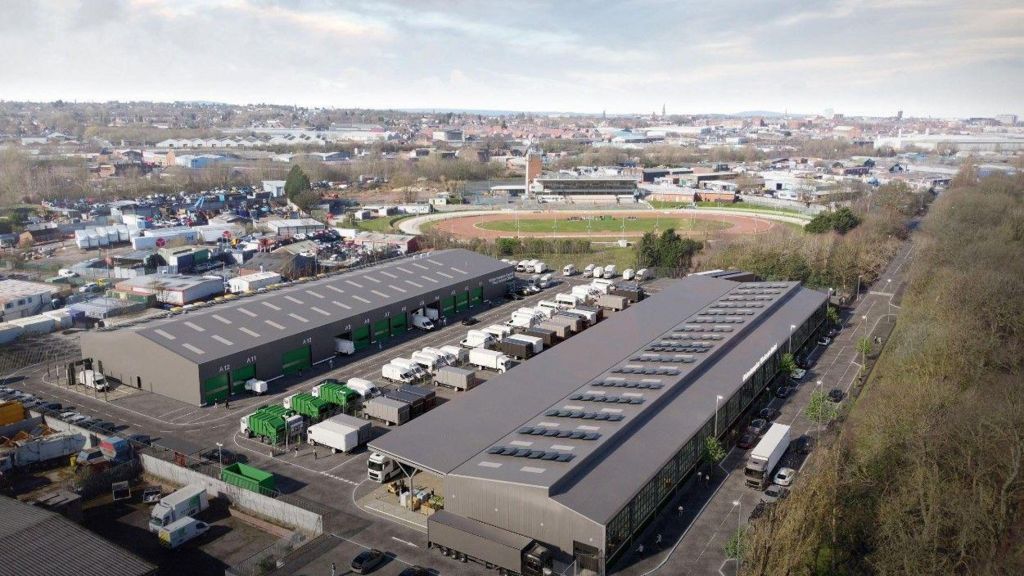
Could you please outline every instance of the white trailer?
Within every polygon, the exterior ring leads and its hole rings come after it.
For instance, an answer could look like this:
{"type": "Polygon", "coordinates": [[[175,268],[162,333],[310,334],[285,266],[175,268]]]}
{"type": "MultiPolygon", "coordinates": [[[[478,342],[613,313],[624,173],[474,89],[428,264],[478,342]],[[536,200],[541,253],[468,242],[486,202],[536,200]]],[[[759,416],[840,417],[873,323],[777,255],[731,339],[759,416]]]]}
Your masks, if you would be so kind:
{"type": "Polygon", "coordinates": [[[500,351],[475,348],[470,351],[469,359],[469,363],[484,369],[494,370],[503,373],[509,369],[512,365],[512,359],[508,356],[500,351]]]}
{"type": "Polygon", "coordinates": [[[786,451],[790,442],[790,426],[774,423],[754,448],[751,453],[744,471],[745,482],[748,487],[763,489],[767,487],[771,482],[772,473],[786,451]]]}
{"type": "Polygon", "coordinates": [[[339,414],[312,426],[307,429],[307,441],[312,446],[325,446],[331,449],[332,453],[345,452],[350,452],[369,441],[372,430],[372,424],[368,421],[344,414],[339,414]]]}

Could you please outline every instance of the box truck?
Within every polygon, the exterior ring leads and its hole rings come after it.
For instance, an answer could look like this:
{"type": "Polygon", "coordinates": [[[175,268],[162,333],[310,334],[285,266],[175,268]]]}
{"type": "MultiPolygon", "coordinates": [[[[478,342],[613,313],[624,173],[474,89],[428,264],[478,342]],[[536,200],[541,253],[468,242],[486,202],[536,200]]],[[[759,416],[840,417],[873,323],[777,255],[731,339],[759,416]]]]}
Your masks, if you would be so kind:
{"type": "Polygon", "coordinates": [[[110,389],[104,375],[99,372],[92,370],[84,370],[79,372],[78,371],[77,380],[78,384],[91,388],[98,391],[105,391],[110,389]]]}
{"type": "Polygon", "coordinates": [[[350,378],[346,383],[347,387],[361,395],[364,401],[370,398],[380,395],[380,391],[373,382],[365,379],[357,378],[350,378]]]}
{"type": "Polygon", "coordinates": [[[186,517],[175,521],[166,526],[162,527],[158,530],[158,535],[161,545],[170,549],[175,549],[187,542],[205,533],[209,530],[209,525],[190,517],[186,517]]]}
{"type": "Polygon", "coordinates": [[[389,363],[400,367],[410,371],[416,379],[424,378],[429,375],[429,371],[414,359],[410,358],[394,358],[389,363]]]}
{"type": "Polygon", "coordinates": [[[503,373],[512,366],[512,359],[500,351],[477,348],[470,351],[469,360],[470,364],[486,369],[494,370],[503,373]]]}
{"type": "Polygon", "coordinates": [[[581,304],[581,299],[579,296],[569,293],[559,293],[554,297],[554,302],[560,306],[571,307],[581,304]]]}
{"type": "Polygon", "coordinates": [[[624,280],[630,280],[634,279],[635,275],[635,271],[631,268],[626,268],[628,269],[623,270],[622,276],[624,280]]]}
{"type": "Polygon", "coordinates": [[[352,340],[335,337],[335,350],[336,354],[347,355],[355,354],[355,345],[352,340]]]}
{"type": "Polygon", "coordinates": [[[595,264],[588,264],[584,269],[583,273],[581,274],[585,277],[591,277],[593,274],[595,268],[595,264]]]}
{"type": "Polygon", "coordinates": [[[457,390],[465,391],[474,387],[479,383],[479,379],[476,375],[475,371],[467,369],[452,367],[442,367],[434,376],[434,380],[435,385],[443,386],[457,390]]]}
{"type": "Polygon", "coordinates": [[[254,395],[261,395],[267,392],[269,388],[268,383],[265,381],[254,378],[247,380],[244,385],[244,389],[254,395]]]}
{"type": "Polygon", "coordinates": [[[495,324],[482,329],[481,331],[493,335],[496,339],[500,339],[508,336],[512,334],[512,329],[506,326],[495,324]]]}
{"type": "Polygon", "coordinates": [[[461,347],[473,349],[480,348],[485,348],[492,345],[496,340],[495,336],[486,332],[479,330],[469,330],[466,336],[460,343],[461,347]]]}
{"type": "Polygon", "coordinates": [[[790,426],[774,423],[754,448],[749,457],[744,472],[745,482],[748,487],[763,489],[767,487],[771,482],[772,473],[784,454],[789,445],[790,439],[790,426]]]}
{"type": "Polygon", "coordinates": [[[607,294],[599,297],[596,303],[598,307],[614,311],[620,311],[625,309],[628,305],[628,299],[622,296],[607,294]]]}
{"type": "Polygon", "coordinates": [[[390,390],[385,392],[385,397],[407,403],[410,407],[409,416],[410,420],[424,413],[430,409],[435,405],[436,397],[436,392],[419,386],[403,385],[397,390],[390,390]]]}
{"type": "Polygon", "coordinates": [[[372,425],[369,421],[343,414],[339,414],[312,426],[307,431],[307,441],[312,446],[325,446],[331,449],[332,453],[345,452],[350,452],[363,445],[371,439],[372,425]]]}
{"type": "Polygon", "coordinates": [[[523,360],[527,359],[533,356],[533,347],[530,343],[510,338],[506,338],[499,341],[497,345],[497,350],[504,354],[516,359],[523,360]]]}
{"type": "Polygon", "coordinates": [[[421,352],[438,355],[437,356],[444,360],[445,365],[457,365],[460,361],[460,356],[457,352],[461,350],[455,347],[456,353],[442,348],[424,347],[421,352]]]}
{"type": "Polygon", "coordinates": [[[530,345],[533,354],[537,354],[543,351],[544,347],[544,340],[541,338],[527,334],[514,334],[505,339],[508,340],[521,341],[530,345]]]}
{"type": "Polygon", "coordinates": [[[547,546],[526,536],[498,530],[492,526],[467,517],[441,510],[427,517],[427,548],[440,550],[442,555],[465,561],[472,560],[476,563],[497,570],[497,574],[519,574],[525,576],[539,576],[556,573],[552,570],[554,554],[547,546]]]}
{"type": "Polygon", "coordinates": [[[522,334],[537,338],[541,340],[545,348],[552,346],[557,342],[557,336],[554,331],[546,329],[537,326],[520,332],[522,334]]]}
{"type": "Polygon", "coordinates": [[[209,505],[208,495],[205,486],[197,484],[190,484],[162,498],[152,509],[149,522],[149,530],[154,533],[180,519],[193,516],[207,509],[209,505]]]}
{"type": "Polygon", "coordinates": [[[591,271],[591,276],[594,278],[603,278],[604,274],[604,266],[595,266],[591,271]]]}
{"type": "Polygon", "coordinates": [[[363,404],[363,412],[366,417],[376,419],[390,425],[400,425],[405,423],[411,418],[411,408],[409,404],[405,402],[386,397],[374,397],[363,404]]]}
{"type": "Polygon", "coordinates": [[[439,355],[423,351],[413,352],[411,360],[424,368],[428,373],[433,374],[440,367],[447,365],[446,359],[439,355]]]}
{"type": "Polygon", "coordinates": [[[455,357],[455,360],[453,364],[463,364],[467,362],[469,351],[466,349],[459,346],[449,345],[440,346],[440,350],[455,357]]]}
{"type": "Polygon", "coordinates": [[[569,323],[552,320],[548,320],[538,324],[536,328],[550,331],[560,340],[566,340],[572,333],[569,323]]]}

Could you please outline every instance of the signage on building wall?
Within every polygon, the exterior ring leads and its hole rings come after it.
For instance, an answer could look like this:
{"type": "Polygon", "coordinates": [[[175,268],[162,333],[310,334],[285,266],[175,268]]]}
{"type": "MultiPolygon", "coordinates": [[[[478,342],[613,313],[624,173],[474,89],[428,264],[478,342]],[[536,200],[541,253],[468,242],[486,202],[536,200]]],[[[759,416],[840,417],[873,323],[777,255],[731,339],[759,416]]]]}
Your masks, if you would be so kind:
{"type": "Polygon", "coordinates": [[[775,344],[761,357],[755,365],[743,375],[741,382],[744,382],[752,376],[778,349],[778,344],[775,344]]]}

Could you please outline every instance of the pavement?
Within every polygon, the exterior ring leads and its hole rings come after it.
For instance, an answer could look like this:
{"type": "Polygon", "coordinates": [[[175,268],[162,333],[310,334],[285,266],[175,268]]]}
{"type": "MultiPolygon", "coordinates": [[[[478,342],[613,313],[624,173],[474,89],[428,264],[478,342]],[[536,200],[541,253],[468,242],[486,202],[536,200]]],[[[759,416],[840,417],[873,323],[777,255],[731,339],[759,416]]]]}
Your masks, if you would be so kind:
{"type": "MultiPolygon", "coordinates": [[[[737,569],[735,560],[726,558],[725,545],[738,529],[747,524],[750,513],[761,499],[762,493],[744,485],[743,470],[749,452],[737,447],[732,449],[706,482],[692,478],[686,482],[662,514],[632,544],[633,550],[611,567],[608,572],[626,575],[682,575],[735,574],[737,569]],[[657,534],[662,534],[662,545],[657,544],[657,534]],[[684,512],[677,512],[681,504],[684,512]]],[[[775,421],[791,425],[793,438],[804,434],[818,439],[821,433],[817,425],[807,419],[804,412],[813,391],[818,388],[826,392],[836,387],[844,391],[844,402],[848,401],[861,369],[861,358],[855,343],[865,336],[882,339],[883,346],[893,326],[906,285],[906,272],[912,256],[912,243],[908,241],[903,244],[876,283],[865,291],[854,307],[844,312],[842,330],[828,347],[817,346],[809,356],[813,366],[791,396],[783,400],[773,398],[768,405],[781,411],[775,421]]],[[[800,473],[810,460],[787,453],[787,464],[799,471],[791,490],[800,490],[800,473]]]]}

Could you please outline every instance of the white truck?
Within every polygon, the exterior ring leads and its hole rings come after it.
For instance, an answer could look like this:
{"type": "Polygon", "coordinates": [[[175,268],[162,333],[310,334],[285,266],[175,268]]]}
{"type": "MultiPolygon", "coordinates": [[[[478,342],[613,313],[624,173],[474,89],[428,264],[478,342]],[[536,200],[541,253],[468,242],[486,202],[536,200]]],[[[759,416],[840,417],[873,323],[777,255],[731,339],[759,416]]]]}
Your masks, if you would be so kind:
{"type": "Polygon", "coordinates": [[[591,282],[590,286],[601,294],[608,294],[613,286],[613,281],[606,279],[596,279],[591,282]]]}
{"type": "Polygon", "coordinates": [[[617,273],[617,267],[614,265],[609,265],[604,268],[603,278],[610,279],[615,277],[617,273]]]}
{"type": "Polygon", "coordinates": [[[568,264],[563,267],[562,274],[567,277],[575,275],[578,272],[574,264],[568,264]]]}
{"type": "Polygon", "coordinates": [[[650,279],[652,276],[648,268],[642,268],[637,271],[635,277],[636,282],[642,281],[650,279]]]}
{"type": "Polygon", "coordinates": [[[580,286],[573,286],[570,292],[571,295],[577,297],[582,302],[588,302],[597,297],[596,290],[589,286],[584,285],[580,286]]]}
{"type": "Polygon", "coordinates": [[[744,472],[746,486],[761,490],[771,484],[772,473],[786,451],[790,442],[790,426],[774,423],[754,448],[749,457],[744,472]]]}
{"type": "Polygon", "coordinates": [[[536,261],[534,265],[533,271],[538,274],[542,274],[547,272],[548,268],[546,263],[542,261],[536,261]]]}
{"type": "Polygon", "coordinates": [[[554,302],[560,306],[574,307],[582,302],[579,296],[569,293],[559,293],[554,297],[554,302]]]}
{"type": "Polygon", "coordinates": [[[436,355],[442,359],[446,365],[450,366],[458,364],[460,361],[460,356],[457,352],[459,350],[457,347],[455,352],[441,348],[427,347],[423,347],[422,352],[436,355]]]}
{"type": "Polygon", "coordinates": [[[343,414],[339,414],[312,426],[307,429],[307,441],[312,446],[325,446],[331,449],[332,453],[345,452],[350,452],[369,441],[372,431],[372,425],[369,421],[343,414]]]}
{"type": "Polygon", "coordinates": [[[450,355],[455,359],[451,364],[465,364],[468,360],[468,350],[459,346],[449,345],[440,346],[440,350],[450,355]]]}
{"type": "Polygon", "coordinates": [[[509,340],[524,342],[528,343],[532,348],[533,353],[536,354],[542,352],[544,348],[544,344],[543,339],[535,336],[531,336],[524,334],[514,334],[506,339],[509,340]]]}
{"type": "Polygon", "coordinates": [[[416,328],[426,331],[432,331],[435,327],[434,322],[426,316],[413,312],[411,319],[412,325],[416,328]]]}
{"type": "Polygon", "coordinates": [[[409,384],[417,380],[415,373],[410,369],[405,368],[392,364],[385,364],[382,368],[381,374],[384,379],[398,383],[409,384]]]}
{"type": "Polygon", "coordinates": [[[446,364],[441,357],[434,354],[419,351],[413,353],[411,357],[412,361],[418,364],[427,372],[431,374],[435,373],[438,369],[446,364]]]}
{"type": "Polygon", "coordinates": [[[583,276],[586,277],[591,277],[595,268],[595,264],[588,264],[585,268],[583,272],[583,276]]]}
{"type": "Polygon", "coordinates": [[[396,477],[400,476],[402,472],[400,465],[392,459],[384,455],[377,452],[372,452],[368,461],[368,477],[371,481],[382,484],[387,482],[396,477]]]}
{"type": "Polygon", "coordinates": [[[158,535],[161,545],[170,549],[174,549],[191,540],[207,532],[210,528],[209,524],[194,519],[190,517],[184,517],[165,526],[161,527],[158,531],[158,535]]]}
{"type": "Polygon", "coordinates": [[[512,314],[510,321],[506,323],[507,326],[515,328],[531,328],[538,320],[537,314],[531,313],[526,313],[517,311],[512,314]]]}
{"type": "Polygon", "coordinates": [[[495,350],[489,350],[481,348],[475,348],[470,351],[469,359],[469,363],[484,369],[496,370],[500,373],[507,371],[512,365],[512,359],[502,352],[495,350]]]}
{"type": "Polygon", "coordinates": [[[604,266],[595,266],[592,270],[591,274],[593,278],[604,278],[604,266]]]}
{"type": "Polygon", "coordinates": [[[626,268],[628,269],[623,270],[622,276],[624,280],[628,281],[634,279],[635,275],[635,271],[631,268],[626,268]]]}
{"type": "Polygon", "coordinates": [[[149,524],[149,530],[154,533],[180,519],[197,515],[209,507],[209,500],[206,487],[198,484],[190,484],[162,498],[152,509],[149,524]]]}
{"type": "Polygon", "coordinates": [[[496,339],[500,339],[508,336],[512,334],[512,329],[507,326],[495,324],[484,328],[480,331],[493,335],[496,339]]]}
{"type": "Polygon", "coordinates": [[[355,353],[355,346],[353,341],[348,339],[339,338],[335,338],[335,350],[336,354],[350,355],[355,353]]]}
{"type": "Polygon", "coordinates": [[[428,376],[428,371],[424,367],[413,358],[394,358],[389,363],[411,371],[418,378],[422,378],[428,376]]]}
{"type": "Polygon", "coordinates": [[[246,381],[243,388],[254,395],[261,395],[267,392],[269,387],[267,382],[256,378],[253,378],[246,381]]]}
{"type": "Polygon", "coordinates": [[[77,373],[77,380],[78,384],[91,388],[98,391],[104,391],[109,390],[109,386],[103,374],[97,371],[91,370],[83,370],[77,373]]]}
{"type": "Polygon", "coordinates": [[[473,349],[490,346],[493,345],[496,340],[495,335],[479,330],[469,330],[466,337],[460,343],[461,347],[473,349]]]}
{"type": "Polygon", "coordinates": [[[364,400],[380,395],[381,393],[378,387],[371,381],[360,378],[351,378],[346,382],[346,386],[352,390],[360,394],[364,400]]]}

